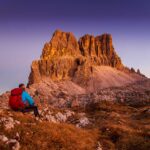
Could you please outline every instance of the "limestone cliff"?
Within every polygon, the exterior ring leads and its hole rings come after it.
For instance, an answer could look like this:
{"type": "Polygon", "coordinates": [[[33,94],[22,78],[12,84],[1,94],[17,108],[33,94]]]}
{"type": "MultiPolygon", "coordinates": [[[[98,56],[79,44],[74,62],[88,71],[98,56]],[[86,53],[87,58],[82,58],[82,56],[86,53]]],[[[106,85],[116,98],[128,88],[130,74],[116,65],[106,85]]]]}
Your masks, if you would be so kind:
{"type": "Polygon", "coordinates": [[[95,37],[90,35],[86,35],[80,38],[79,43],[79,47],[82,55],[86,57],[90,57],[90,59],[92,59],[94,64],[97,65],[105,65],[113,67],[118,68],[118,69],[123,67],[121,60],[118,56],[115,51],[112,43],[112,39],[111,35],[107,34],[103,34],[103,35],[95,37]]]}
{"type": "Polygon", "coordinates": [[[113,48],[112,38],[110,34],[104,34],[100,36],[85,35],[79,39],[79,42],[71,32],[63,32],[59,30],[56,30],[53,35],[51,40],[47,43],[44,46],[42,54],[40,60],[33,61],[31,68],[31,72],[29,78],[29,84],[37,83],[43,79],[48,78],[52,79],[53,80],[72,79],[72,78],[80,76],[87,77],[92,73],[92,66],[101,66],[101,65],[114,67],[115,68],[120,69],[124,68],[124,67],[119,57],[116,53],[114,47],[113,48]]]}

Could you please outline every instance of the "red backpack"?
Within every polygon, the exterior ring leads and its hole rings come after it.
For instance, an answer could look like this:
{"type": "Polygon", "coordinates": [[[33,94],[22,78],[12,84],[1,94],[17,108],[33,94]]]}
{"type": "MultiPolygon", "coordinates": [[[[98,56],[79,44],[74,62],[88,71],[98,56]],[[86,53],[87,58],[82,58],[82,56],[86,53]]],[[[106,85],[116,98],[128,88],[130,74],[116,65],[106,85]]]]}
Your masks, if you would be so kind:
{"type": "Polygon", "coordinates": [[[9,99],[9,105],[13,110],[17,110],[21,109],[25,107],[24,103],[22,101],[22,94],[23,90],[20,88],[16,88],[11,91],[11,95],[9,99]]]}

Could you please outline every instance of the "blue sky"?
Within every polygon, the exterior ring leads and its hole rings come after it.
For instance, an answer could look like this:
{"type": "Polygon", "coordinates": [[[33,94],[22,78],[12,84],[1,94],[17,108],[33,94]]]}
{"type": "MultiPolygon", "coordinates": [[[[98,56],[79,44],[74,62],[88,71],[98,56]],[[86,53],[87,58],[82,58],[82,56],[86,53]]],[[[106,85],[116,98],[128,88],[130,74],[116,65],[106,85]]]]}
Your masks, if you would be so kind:
{"type": "Polygon", "coordinates": [[[86,33],[97,35],[104,33],[108,33],[112,34],[114,46],[117,52],[126,66],[141,70],[141,72],[150,77],[150,68],[149,70],[150,60],[149,58],[150,54],[150,2],[149,0],[111,0],[71,0],[22,0],[1,0],[0,3],[0,93],[6,90],[8,90],[16,86],[21,82],[27,83],[30,70],[30,66],[32,61],[39,58],[41,54],[44,43],[50,40],[53,32],[57,29],[73,32],[77,38],[78,38],[86,33]]]}

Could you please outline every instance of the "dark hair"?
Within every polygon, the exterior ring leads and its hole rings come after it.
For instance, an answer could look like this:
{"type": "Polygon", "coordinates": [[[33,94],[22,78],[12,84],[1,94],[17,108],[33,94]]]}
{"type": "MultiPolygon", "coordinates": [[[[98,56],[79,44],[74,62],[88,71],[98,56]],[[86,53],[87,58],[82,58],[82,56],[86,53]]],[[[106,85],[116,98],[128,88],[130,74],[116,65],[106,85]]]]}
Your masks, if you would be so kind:
{"type": "Polygon", "coordinates": [[[22,83],[20,85],[19,83],[19,88],[20,88],[25,85],[22,83]]]}

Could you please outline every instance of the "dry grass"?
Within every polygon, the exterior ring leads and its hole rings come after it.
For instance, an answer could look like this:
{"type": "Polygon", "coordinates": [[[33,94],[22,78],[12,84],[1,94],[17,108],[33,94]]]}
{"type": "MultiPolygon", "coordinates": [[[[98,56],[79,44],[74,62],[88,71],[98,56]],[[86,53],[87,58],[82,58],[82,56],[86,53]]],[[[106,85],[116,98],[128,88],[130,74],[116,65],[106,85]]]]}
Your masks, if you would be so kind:
{"type": "Polygon", "coordinates": [[[116,103],[114,103],[106,101],[103,101],[97,104],[93,104],[87,109],[87,113],[88,113],[90,118],[94,119],[94,121],[93,128],[94,128],[98,127],[99,129],[100,140],[103,146],[103,150],[117,150],[115,149],[122,150],[149,150],[150,148],[150,125],[149,127],[150,121],[150,117],[148,117],[148,114],[144,113],[145,108],[147,109],[147,107],[144,108],[135,108],[116,103]]]}
{"type": "MultiPolygon", "coordinates": [[[[45,122],[40,123],[34,120],[35,119],[28,114],[24,115],[20,113],[12,113],[17,120],[21,121],[21,125],[16,126],[14,130],[6,131],[0,126],[0,132],[4,133],[8,138],[13,138],[17,131],[20,135],[20,139],[19,141],[21,145],[21,150],[49,150],[47,149],[54,150],[95,150],[98,140],[102,145],[104,150],[150,150],[150,119],[149,115],[147,111],[149,108],[148,106],[140,108],[135,108],[128,106],[116,103],[106,102],[104,101],[97,104],[93,104],[88,107],[86,111],[87,116],[92,124],[85,129],[79,129],[72,125],[66,124],[57,124],[45,122]]],[[[9,150],[9,147],[0,143],[0,149],[4,149],[9,150]]]]}
{"type": "MultiPolygon", "coordinates": [[[[72,125],[64,124],[57,124],[45,122],[39,123],[34,124],[34,119],[30,118],[28,117],[30,116],[24,116],[24,119],[20,114],[16,116],[22,123],[21,125],[17,126],[13,130],[9,131],[4,131],[3,127],[2,129],[1,127],[0,132],[3,132],[6,136],[10,138],[13,138],[17,131],[20,135],[20,139],[19,141],[21,146],[21,150],[49,150],[47,149],[54,150],[93,150],[96,148],[98,137],[98,132],[95,130],[86,130],[77,128],[72,125]]],[[[0,145],[0,149],[9,149],[9,147],[8,147],[2,143],[0,145]]]]}

